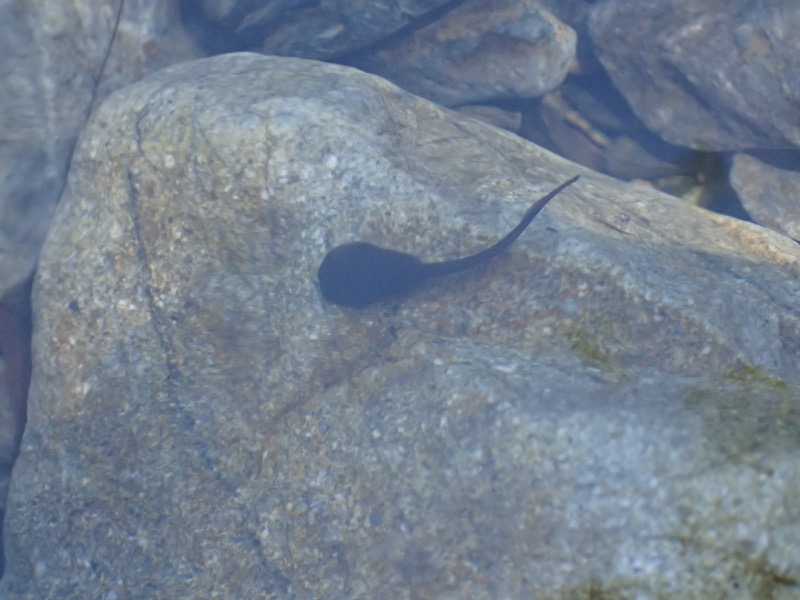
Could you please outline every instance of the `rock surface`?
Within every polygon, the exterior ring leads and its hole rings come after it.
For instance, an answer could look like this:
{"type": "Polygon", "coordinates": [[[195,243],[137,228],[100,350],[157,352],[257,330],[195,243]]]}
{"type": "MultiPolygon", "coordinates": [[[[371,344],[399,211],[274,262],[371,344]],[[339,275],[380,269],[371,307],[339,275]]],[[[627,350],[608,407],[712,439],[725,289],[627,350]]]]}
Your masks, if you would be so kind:
{"type": "Polygon", "coordinates": [[[800,172],[785,169],[769,165],[755,157],[745,154],[738,154],[734,157],[731,172],[731,182],[747,211],[757,223],[800,241],[800,172]]]}
{"type": "Polygon", "coordinates": [[[557,87],[564,80],[575,54],[576,39],[575,32],[541,7],[538,0],[505,0],[488,3],[478,0],[468,0],[427,26],[386,44],[356,64],[368,71],[383,76],[411,92],[447,106],[478,102],[501,98],[535,98],[557,87]]]}
{"type": "Polygon", "coordinates": [[[800,114],[796,108],[800,92],[800,78],[796,77],[796,66],[800,61],[800,4],[793,2],[751,2],[747,0],[643,0],[633,3],[623,0],[603,0],[592,5],[589,22],[591,35],[599,58],[634,110],[647,126],[672,143],[704,150],[721,150],[751,148],[800,148],[800,114]]]}
{"type": "Polygon", "coordinates": [[[109,93],[173,62],[194,57],[185,37],[175,28],[176,8],[172,3],[146,2],[121,2],[117,0],[44,0],[39,2],[3,2],[0,6],[0,80],[4,81],[0,101],[0,298],[31,275],[53,211],[63,188],[66,171],[75,142],[93,106],[109,93]]]}
{"type": "Polygon", "coordinates": [[[315,269],[328,249],[341,242],[364,239],[433,259],[463,255],[500,237],[536,198],[581,169],[518,138],[413,97],[379,79],[344,67],[251,55],[228,55],[172,67],[110,97],[94,115],[82,137],[35,282],[35,368],[28,427],[14,475],[6,524],[7,573],[0,586],[0,598],[376,598],[620,597],[796,597],[800,589],[800,495],[798,375],[800,336],[798,246],[782,235],[686,206],[657,192],[588,174],[550,204],[508,254],[476,272],[451,277],[407,299],[356,312],[323,305],[315,285],[315,269]]]}

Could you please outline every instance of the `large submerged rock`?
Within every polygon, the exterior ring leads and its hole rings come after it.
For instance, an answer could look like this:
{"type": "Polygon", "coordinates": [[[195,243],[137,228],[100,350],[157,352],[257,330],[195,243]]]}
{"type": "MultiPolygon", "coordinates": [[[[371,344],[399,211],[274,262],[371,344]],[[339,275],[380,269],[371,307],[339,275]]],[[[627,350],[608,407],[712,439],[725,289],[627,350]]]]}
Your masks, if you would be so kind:
{"type": "Polygon", "coordinates": [[[35,366],[27,429],[14,474],[6,524],[7,573],[0,587],[1,598],[169,598],[580,597],[719,597],[734,593],[794,597],[800,580],[800,415],[797,358],[800,342],[798,245],[779,234],[689,207],[651,190],[593,175],[509,134],[437,107],[360,71],[295,59],[231,54],[171,67],[111,96],[92,118],[79,143],[62,203],[43,251],[35,287],[35,366]],[[314,280],[318,263],[332,246],[359,238],[433,259],[456,257],[486,246],[511,228],[534,199],[577,172],[584,176],[549,205],[508,253],[484,268],[441,281],[408,298],[356,312],[323,304],[314,280]]]}

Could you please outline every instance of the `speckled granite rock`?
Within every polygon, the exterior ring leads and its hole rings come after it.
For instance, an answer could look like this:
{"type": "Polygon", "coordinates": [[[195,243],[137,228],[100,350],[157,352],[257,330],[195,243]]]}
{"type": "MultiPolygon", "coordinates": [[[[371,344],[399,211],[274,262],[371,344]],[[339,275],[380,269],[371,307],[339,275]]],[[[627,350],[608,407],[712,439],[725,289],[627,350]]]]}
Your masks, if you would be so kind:
{"type": "Polygon", "coordinates": [[[434,258],[453,257],[484,246],[513,225],[532,200],[580,169],[518,138],[408,95],[382,80],[351,69],[291,59],[230,55],[172,67],[110,97],[84,131],[35,284],[35,368],[28,427],[14,475],[6,524],[7,573],[0,586],[1,598],[427,598],[726,597],[797,597],[800,578],[800,487],[797,355],[800,343],[798,246],[779,234],[692,208],[642,187],[626,185],[589,173],[550,204],[507,255],[476,272],[454,276],[403,300],[356,312],[323,305],[315,285],[316,265],[331,246],[359,238],[434,258]]]}
{"type": "Polygon", "coordinates": [[[737,154],[733,160],[730,177],[732,184],[744,206],[756,222],[789,236],[796,240],[800,240],[800,172],[788,170],[767,164],[755,157],[745,154],[737,154]]]}
{"type": "Polygon", "coordinates": [[[619,89],[642,120],[669,142],[706,151],[753,148],[800,148],[800,121],[797,110],[800,81],[795,75],[800,56],[800,4],[793,2],[768,2],[701,0],[605,0],[594,3],[590,11],[590,31],[598,56],[619,89]]]}

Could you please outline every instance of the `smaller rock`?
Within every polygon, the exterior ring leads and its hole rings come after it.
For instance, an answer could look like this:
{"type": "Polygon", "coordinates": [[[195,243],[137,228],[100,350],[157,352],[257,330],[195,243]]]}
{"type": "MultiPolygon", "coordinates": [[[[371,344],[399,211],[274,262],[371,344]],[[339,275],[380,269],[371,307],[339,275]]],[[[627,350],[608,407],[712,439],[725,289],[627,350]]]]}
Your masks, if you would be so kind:
{"type": "Polygon", "coordinates": [[[800,172],[782,169],[765,163],[751,155],[738,154],[734,157],[730,177],[731,183],[751,217],[758,223],[800,241],[800,172]]]}
{"type": "Polygon", "coordinates": [[[536,0],[491,2],[469,0],[430,25],[383,47],[380,51],[356,65],[390,80],[411,92],[448,106],[479,102],[500,97],[537,97],[559,86],[566,76],[575,54],[576,33],[541,7],[536,0]]]}

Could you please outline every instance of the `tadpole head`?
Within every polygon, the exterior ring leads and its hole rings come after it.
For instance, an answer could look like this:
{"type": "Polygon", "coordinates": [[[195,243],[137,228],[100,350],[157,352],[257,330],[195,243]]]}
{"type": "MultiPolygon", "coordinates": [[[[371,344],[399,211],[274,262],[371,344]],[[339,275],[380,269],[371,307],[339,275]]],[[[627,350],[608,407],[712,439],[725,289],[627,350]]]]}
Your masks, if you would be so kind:
{"type": "Polygon", "coordinates": [[[409,293],[426,278],[426,272],[422,263],[416,256],[391,250],[363,242],[355,242],[334,247],[324,258],[318,270],[318,278],[322,294],[326,301],[343,306],[362,308],[381,300],[409,293]]]}

